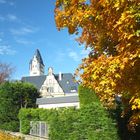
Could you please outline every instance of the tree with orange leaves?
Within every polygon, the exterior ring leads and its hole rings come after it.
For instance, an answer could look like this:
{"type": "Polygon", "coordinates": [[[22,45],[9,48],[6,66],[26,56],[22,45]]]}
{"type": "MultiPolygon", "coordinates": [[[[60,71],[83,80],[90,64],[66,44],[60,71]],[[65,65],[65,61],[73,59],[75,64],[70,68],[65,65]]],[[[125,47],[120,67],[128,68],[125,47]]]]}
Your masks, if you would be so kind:
{"type": "Polygon", "coordinates": [[[84,59],[82,63],[79,67],[77,72],[80,74],[81,80],[83,85],[90,88],[95,90],[100,99],[106,107],[114,107],[115,103],[115,95],[121,96],[122,102],[124,108],[122,114],[127,116],[127,113],[131,113],[131,116],[129,120],[128,125],[129,129],[134,130],[140,123],[140,1],[138,0],[56,0],[55,17],[56,25],[59,30],[63,28],[67,27],[70,34],[78,34],[81,36],[77,39],[81,44],[85,44],[86,48],[90,47],[91,51],[88,57],[84,59]],[[82,70],[82,73],[79,71],[82,70]]]}

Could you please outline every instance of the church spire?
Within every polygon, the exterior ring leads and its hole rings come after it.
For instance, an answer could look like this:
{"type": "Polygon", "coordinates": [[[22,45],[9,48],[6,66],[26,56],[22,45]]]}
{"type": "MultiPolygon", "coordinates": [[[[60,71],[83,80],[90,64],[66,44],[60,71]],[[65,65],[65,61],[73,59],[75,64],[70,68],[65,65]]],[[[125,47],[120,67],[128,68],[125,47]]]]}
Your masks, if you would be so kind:
{"type": "Polygon", "coordinates": [[[41,56],[40,52],[37,48],[34,55],[36,56],[36,57],[39,63],[43,65],[44,66],[43,60],[41,56]]]}
{"type": "Polygon", "coordinates": [[[44,74],[44,70],[45,64],[44,66],[43,60],[41,56],[40,51],[37,49],[35,52],[35,53],[32,59],[31,60],[29,66],[30,64],[30,76],[36,76],[43,75],[44,74]]]}

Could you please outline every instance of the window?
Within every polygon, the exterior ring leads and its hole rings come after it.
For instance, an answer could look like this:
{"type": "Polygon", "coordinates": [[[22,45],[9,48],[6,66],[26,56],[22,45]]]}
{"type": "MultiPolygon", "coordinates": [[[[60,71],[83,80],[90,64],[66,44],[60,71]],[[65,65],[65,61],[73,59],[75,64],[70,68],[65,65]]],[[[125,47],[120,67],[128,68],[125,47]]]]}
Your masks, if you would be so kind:
{"type": "Polygon", "coordinates": [[[53,93],[54,92],[54,88],[52,87],[48,87],[47,89],[48,93],[53,93]]]}
{"type": "Polygon", "coordinates": [[[71,92],[76,92],[77,90],[76,91],[76,86],[71,87],[71,91],[70,89],[71,92]]]}

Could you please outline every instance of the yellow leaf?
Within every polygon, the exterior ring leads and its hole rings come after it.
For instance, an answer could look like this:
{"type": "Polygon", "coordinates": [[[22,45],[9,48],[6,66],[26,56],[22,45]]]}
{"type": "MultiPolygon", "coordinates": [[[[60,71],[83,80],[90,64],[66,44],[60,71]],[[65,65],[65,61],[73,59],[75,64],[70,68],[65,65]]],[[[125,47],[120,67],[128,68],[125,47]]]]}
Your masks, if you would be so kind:
{"type": "Polygon", "coordinates": [[[132,107],[132,110],[135,110],[137,108],[134,104],[132,107]]]}

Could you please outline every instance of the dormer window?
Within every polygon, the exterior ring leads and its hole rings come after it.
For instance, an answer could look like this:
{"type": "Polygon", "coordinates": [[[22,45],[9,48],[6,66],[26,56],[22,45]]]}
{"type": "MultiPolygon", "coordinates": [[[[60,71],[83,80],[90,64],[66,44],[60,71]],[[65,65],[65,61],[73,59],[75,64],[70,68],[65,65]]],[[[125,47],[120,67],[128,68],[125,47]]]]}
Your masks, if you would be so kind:
{"type": "Polygon", "coordinates": [[[76,87],[75,86],[71,87],[71,91],[70,89],[71,92],[76,92],[76,87]]]}

